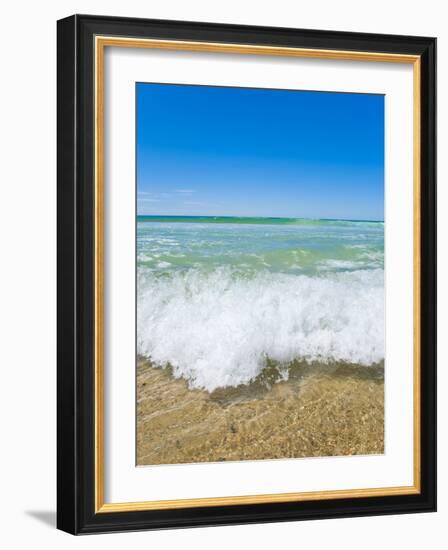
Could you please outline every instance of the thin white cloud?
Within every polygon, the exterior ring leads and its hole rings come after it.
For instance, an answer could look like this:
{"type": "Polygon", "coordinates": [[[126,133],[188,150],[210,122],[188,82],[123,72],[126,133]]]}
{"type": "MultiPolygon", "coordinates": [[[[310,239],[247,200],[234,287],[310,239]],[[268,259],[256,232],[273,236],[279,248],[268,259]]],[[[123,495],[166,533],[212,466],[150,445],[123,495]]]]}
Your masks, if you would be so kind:
{"type": "Polygon", "coordinates": [[[191,194],[197,192],[193,189],[176,189],[174,190],[176,193],[185,194],[191,194]]]}
{"type": "Polygon", "coordinates": [[[169,198],[171,198],[173,195],[169,193],[164,192],[160,193],[156,193],[143,191],[139,191],[137,194],[138,198],[139,196],[139,200],[161,200],[169,198]]]}
{"type": "Polygon", "coordinates": [[[200,201],[183,201],[179,206],[182,208],[196,206],[211,208],[216,208],[222,206],[220,204],[204,202],[200,201]]]}

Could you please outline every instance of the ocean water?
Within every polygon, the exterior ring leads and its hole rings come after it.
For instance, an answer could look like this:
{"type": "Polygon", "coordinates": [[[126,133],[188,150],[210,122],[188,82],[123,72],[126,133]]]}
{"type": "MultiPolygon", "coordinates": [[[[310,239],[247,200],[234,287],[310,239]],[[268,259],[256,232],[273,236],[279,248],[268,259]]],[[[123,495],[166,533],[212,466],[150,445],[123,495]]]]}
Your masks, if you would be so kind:
{"type": "Polygon", "coordinates": [[[155,366],[171,366],[174,376],[187,379],[191,387],[212,391],[218,388],[249,383],[257,378],[267,366],[275,365],[284,380],[296,362],[323,363],[344,362],[366,366],[381,362],[384,358],[384,223],[378,222],[276,218],[162,217],[139,216],[137,220],[137,353],[151,360],[155,366]]]}

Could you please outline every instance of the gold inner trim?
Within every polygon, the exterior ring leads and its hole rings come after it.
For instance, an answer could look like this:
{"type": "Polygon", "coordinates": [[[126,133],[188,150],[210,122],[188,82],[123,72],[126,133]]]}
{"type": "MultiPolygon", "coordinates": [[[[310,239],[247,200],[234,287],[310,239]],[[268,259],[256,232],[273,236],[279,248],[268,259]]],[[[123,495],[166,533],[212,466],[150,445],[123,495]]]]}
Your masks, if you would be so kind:
{"type": "Polygon", "coordinates": [[[224,43],[202,42],[175,40],[146,39],[96,36],[96,48],[103,48],[109,46],[115,46],[129,48],[145,48],[169,50],[194,51],[199,51],[211,53],[232,53],[306,58],[319,58],[337,60],[352,60],[405,63],[413,63],[420,58],[414,55],[385,53],[379,52],[359,52],[346,50],[312,49],[306,48],[284,47],[224,43]]]}
{"type": "Polygon", "coordinates": [[[420,493],[421,487],[421,426],[420,422],[421,416],[421,352],[420,331],[421,309],[421,182],[421,63],[419,58],[413,64],[413,232],[413,326],[414,352],[413,356],[414,364],[413,381],[414,385],[413,402],[414,412],[413,416],[414,424],[413,428],[414,444],[414,485],[420,493]]]}
{"type": "Polygon", "coordinates": [[[421,70],[420,56],[396,54],[282,47],[260,46],[245,44],[236,44],[95,36],[95,204],[95,360],[95,427],[95,490],[94,505],[96,513],[170,509],[213,506],[325,500],[348,498],[419,494],[421,489],[421,436],[420,416],[421,398],[420,375],[421,362],[420,349],[420,278],[421,262],[420,227],[421,223],[420,204],[421,185],[420,166],[421,147],[420,134],[421,101],[420,96],[421,70]],[[239,496],[117,503],[104,503],[104,201],[104,48],[111,47],[150,48],[168,50],[193,51],[215,53],[229,53],[359,61],[406,63],[413,64],[413,167],[414,177],[413,192],[414,208],[413,217],[414,263],[413,267],[414,363],[413,419],[414,423],[414,481],[412,486],[373,488],[239,496]]]}

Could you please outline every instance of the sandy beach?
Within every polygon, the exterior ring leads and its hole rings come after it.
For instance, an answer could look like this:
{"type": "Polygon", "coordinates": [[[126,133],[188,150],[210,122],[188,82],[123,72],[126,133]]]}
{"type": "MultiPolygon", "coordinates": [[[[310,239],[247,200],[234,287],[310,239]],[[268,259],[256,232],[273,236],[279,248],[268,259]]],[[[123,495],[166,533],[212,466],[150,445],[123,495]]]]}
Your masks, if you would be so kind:
{"type": "Polygon", "coordinates": [[[288,381],[283,380],[275,367],[265,369],[261,377],[250,384],[208,392],[190,388],[184,379],[175,379],[168,369],[155,368],[140,358],[137,370],[137,465],[145,465],[331,456],[378,454],[384,453],[384,369],[382,365],[367,367],[339,364],[334,366],[297,364],[290,369],[288,381]]]}

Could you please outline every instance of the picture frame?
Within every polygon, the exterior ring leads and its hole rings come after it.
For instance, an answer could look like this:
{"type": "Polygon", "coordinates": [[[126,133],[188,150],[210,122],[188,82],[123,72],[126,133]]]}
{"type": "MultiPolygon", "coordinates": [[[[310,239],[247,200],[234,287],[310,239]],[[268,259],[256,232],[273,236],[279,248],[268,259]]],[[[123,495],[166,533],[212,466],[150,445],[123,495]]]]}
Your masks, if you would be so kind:
{"type": "MultiPolygon", "coordinates": [[[[73,534],[347,517],[436,511],[436,118],[436,42],[434,38],[202,23],[75,15],[58,21],[58,78],[57,174],[58,184],[58,331],[57,434],[58,438],[57,477],[57,528],[73,534]],[[149,496],[139,501],[110,502],[105,497],[107,447],[104,434],[107,411],[105,404],[105,281],[107,266],[104,261],[105,249],[112,244],[105,243],[105,220],[108,216],[104,158],[105,143],[110,137],[105,130],[105,51],[110,48],[168,51],[256,58],[268,56],[273,66],[285,58],[395,65],[412,67],[413,97],[412,143],[413,205],[412,213],[413,267],[411,271],[413,294],[412,388],[409,415],[412,420],[412,484],[401,485],[296,491],[271,492],[179,499],[153,499],[149,496]]],[[[134,373],[135,364],[125,366],[134,373]]]]}

